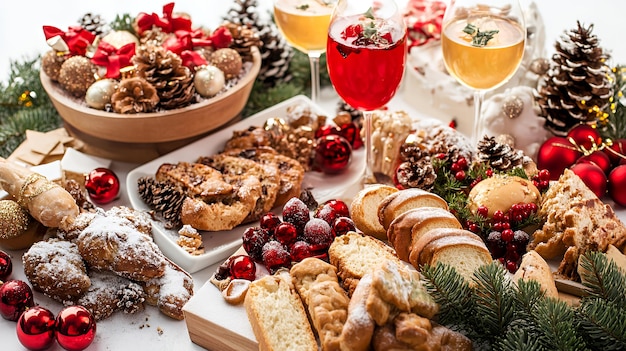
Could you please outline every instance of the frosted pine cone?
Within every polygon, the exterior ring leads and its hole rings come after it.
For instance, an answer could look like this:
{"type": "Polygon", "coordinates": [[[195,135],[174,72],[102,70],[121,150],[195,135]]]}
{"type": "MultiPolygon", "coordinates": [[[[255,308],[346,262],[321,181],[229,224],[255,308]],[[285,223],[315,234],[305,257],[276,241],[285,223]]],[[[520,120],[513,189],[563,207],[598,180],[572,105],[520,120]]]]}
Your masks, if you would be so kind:
{"type": "Polygon", "coordinates": [[[111,100],[114,112],[125,114],[146,113],[153,112],[159,102],[159,98],[156,89],[144,79],[137,77],[133,77],[121,81],[117,90],[111,97],[111,100]]]}
{"type": "Polygon", "coordinates": [[[517,167],[522,167],[524,162],[524,156],[523,151],[514,149],[510,145],[497,142],[495,138],[486,136],[478,142],[477,147],[478,148],[477,159],[482,162],[489,163],[492,168],[501,171],[507,171],[517,167]]]}

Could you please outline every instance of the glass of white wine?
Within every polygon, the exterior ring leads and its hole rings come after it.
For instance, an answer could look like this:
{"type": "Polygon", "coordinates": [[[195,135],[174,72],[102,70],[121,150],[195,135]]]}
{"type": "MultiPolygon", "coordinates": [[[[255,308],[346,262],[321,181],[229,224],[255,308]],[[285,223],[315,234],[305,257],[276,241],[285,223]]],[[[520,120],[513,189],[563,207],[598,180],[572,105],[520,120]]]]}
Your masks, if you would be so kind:
{"type": "Polygon", "coordinates": [[[274,0],[274,16],[276,24],[288,43],[300,51],[308,55],[311,69],[311,98],[313,102],[317,102],[320,90],[319,74],[319,63],[320,57],[326,50],[326,42],[328,29],[332,12],[335,6],[337,0],[274,0]]]}
{"type": "Polygon", "coordinates": [[[452,0],[445,12],[442,25],[442,36],[441,43],[444,62],[448,72],[462,84],[474,90],[474,127],[471,139],[474,146],[479,139],[482,127],[481,110],[485,92],[497,88],[507,82],[515,73],[521,62],[524,53],[526,34],[526,27],[522,10],[518,0],[452,0]]]}

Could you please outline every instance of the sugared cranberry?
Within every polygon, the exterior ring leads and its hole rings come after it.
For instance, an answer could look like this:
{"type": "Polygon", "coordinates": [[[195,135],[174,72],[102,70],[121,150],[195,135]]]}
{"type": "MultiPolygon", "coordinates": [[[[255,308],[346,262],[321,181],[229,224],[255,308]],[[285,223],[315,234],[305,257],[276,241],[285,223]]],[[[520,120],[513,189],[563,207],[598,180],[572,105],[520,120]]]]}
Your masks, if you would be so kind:
{"type": "Polygon", "coordinates": [[[512,242],[520,248],[520,251],[522,248],[525,252],[525,248],[528,243],[530,238],[529,234],[522,230],[517,230],[513,232],[515,233],[514,234],[512,242]]]}
{"type": "Polygon", "coordinates": [[[279,216],[272,212],[269,212],[260,217],[260,227],[269,231],[270,234],[273,234],[275,229],[282,221],[279,216]]]}
{"type": "Polygon", "coordinates": [[[336,218],[333,224],[332,229],[333,236],[339,236],[344,235],[351,231],[356,231],[356,227],[352,219],[351,218],[342,216],[343,217],[340,217],[336,218]]]}
{"type": "Polygon", "coordinates": [[[290,247],[290,251],[291,255],[293,261],[298,262],[299,262],[306,258],[311,257],[312,257],[312,253],[310,247],[310,246],[307,242],[299,240],[299,241],[294,242],[290,247]]]}
{"type": "Polygon", "coordinates": [[[303,201],[296,197],[293,197],[284,204],[282,213],[283,221],[291,223],[295,226],[298,231],[298,233],[302,233],[306,224],[310,218],[310,214],[309,210],[307,206],[303,201]]]}
{"type": "Polygon", "coordinates": [[[252,258],[246,255],[239,255],[231,257],[229,264],[230,272],[230,276],[234,279],[244,279],[252,281],[255,279],[256,271],[256,266],[252,258]]]}
{"type": "Polygon", "coordinates": [[[501,233],[498,231],[493,231],[489,233],[486,241],[489,250],[494,258],[504,257],[506,247],[501,237],[501,233]]]}
{"type": "Polygon", "coordinates": [[[310,244],[312,251],[316,252],[328,249],[334,239],[331,227],[327,222],[319,218],[312,218],[306,225],[304,229],[304,240],[310,244]]]}
{"type": "Polygon", "coordinates": [[[274,235],[275,239],[279,241],[282,244],[287,246],[296,241],[297,237],[297,230],[294,224],[287,222],[282,222],[275,228],[274,235]]]}
{"type": "Polygon", "coordinates": [[[270,235],[268,230],[258,227],[248,227],[244,232],[242,236],[243,243],[243,247],[246,252],[253,260],[258,261],[262,261],[262,251],[263,247],[270,239],[270,235]]]}
{"type": "Polygon", "coordinates": [[[350,217],[349,209],[346,203],[341,200],[334,200],[330,200],[319,206],[314,215],[314,218],[320,218],[326,221],[329,225],[333,225],[336,218],[341,217],[350,217]]]}
{"type": "Polygon", "coordinates": [[[281,243],[275,240],[271,240],[263,246],[262,255],[262,259],[264,264],[267,268],[272,274],[281,268],[288,268],[291,263],[291,258],[290,254],[284,247],[281,243]]]}

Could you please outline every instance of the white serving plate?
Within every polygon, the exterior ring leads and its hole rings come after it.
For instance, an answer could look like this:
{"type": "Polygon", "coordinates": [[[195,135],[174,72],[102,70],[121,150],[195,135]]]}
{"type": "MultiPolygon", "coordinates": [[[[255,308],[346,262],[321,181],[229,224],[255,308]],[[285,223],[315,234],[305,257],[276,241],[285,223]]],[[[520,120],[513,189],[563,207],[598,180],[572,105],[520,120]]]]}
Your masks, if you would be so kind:
{"type": "MultiPolygon", "coordinates": [[[[137,192],[137,182],[139,178],[146,176],[154,176],[160,165],[164,163],[174,163],[182,161],[192,162],[203,156],[214,155],[222,150],[226,142],[232,135],[233,131],[246,129],[250,126],[261,126],[270,118],[281,118],[286,116],[287,107],[294,105],[305,104],[310,106],[315,113],[327,115],[331,121],[333,116],[312,102],[308,97],[300,95],[284,101],[226,128],[140,166],[134,169],[128,174],[126,184],[131,205],[138,210],[150,211],[137,192]]],[[[242,245],[241,235],[246,228],[257,224],[251,223],[237,227],[230,231],[210,232],[202,232],[205,253],[200,255],[191,255],[177,245],[176,240],[178,236],[177,230],[167,230],[159,221],[153,221],[153,230],[154,240],[166,256],[190,273],[195,272],[225,259],[238,249],[242,245]]],[[[363,148],[353,152],[353,157],[349,168],[343,173],[331,176],[316,172],[308,172],[305,176],[302,188],[309,188],[317,201],[321,202],[334,198],[341,198],[347,189],[359,182],[365,165],[363,148]]]]}

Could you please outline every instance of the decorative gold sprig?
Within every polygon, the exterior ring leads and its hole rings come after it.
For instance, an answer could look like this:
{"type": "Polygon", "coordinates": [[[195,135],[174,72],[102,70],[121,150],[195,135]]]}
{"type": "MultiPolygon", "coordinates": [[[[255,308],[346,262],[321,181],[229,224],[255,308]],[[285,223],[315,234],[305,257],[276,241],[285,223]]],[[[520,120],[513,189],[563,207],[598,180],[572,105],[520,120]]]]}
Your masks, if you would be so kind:
{"type": "Polygon", "coordinates": [[[487,45],[488,41],[492,39],[500,30],[492,30],[481,32],[479,28],[472,24],[468,23],[462,31],[472,37],[472,46],[483,47],[487,45]]]}

